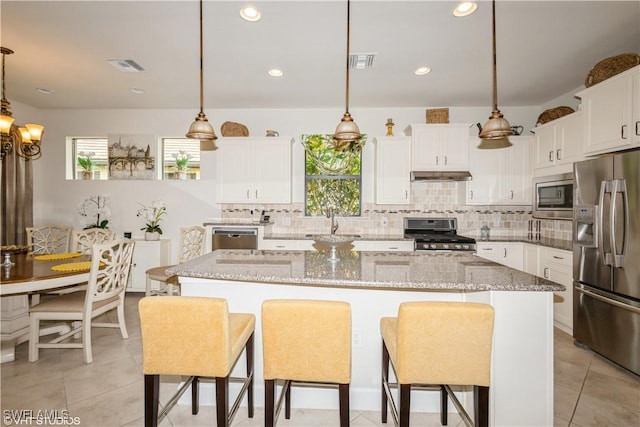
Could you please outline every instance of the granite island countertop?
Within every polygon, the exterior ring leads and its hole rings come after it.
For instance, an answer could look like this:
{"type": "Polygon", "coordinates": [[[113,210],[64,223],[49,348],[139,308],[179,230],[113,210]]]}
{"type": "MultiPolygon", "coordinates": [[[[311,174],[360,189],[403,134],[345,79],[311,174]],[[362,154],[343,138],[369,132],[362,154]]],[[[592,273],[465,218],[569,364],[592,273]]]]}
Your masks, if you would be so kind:
{"type": "Polygon", "coordinates": [[[363,251],[338,251],[339,262],[330,261],[329,251],[217,250],[192,260],[169,268],[166,273],[185,277],[249,282],[348,288],[429,291],[524,291],[545,292],[566,290],[564,286],[484,259],[467,252],[385,252],[363,251]]]}
{"type": "Polygon", "coordinates": [[[572,251],[573,249],[573,244],[572,240],[558,239],[557,238],[543,237],[538,238],[534,237],[529,238],[528,236],[492,236],[487,239],[482,239],[477,236],[475,236],[477,243],[484,242],[519,242],[548,247],[558,249],[572,251]]]}

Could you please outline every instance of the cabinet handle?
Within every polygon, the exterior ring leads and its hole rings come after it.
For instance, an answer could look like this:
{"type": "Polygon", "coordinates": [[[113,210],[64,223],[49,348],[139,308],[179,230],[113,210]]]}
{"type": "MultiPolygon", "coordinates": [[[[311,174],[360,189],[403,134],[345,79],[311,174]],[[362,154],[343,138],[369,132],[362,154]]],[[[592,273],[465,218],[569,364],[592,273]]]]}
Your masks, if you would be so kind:
{"type": "Polygon", "coordinates": [[[513,190],[510,190],[510,198],[512,199],[514,198],[514,194],[513,190]]]}
{"type": "Polygon", "coordinates": [[[409,198],[408,197],[408,192],[409,191],[405,190],[405,199],[409,198]]]}
{"type": "Polygon", "coordinates": [[[285,248],[285,245],[276,245],[277,248],[285,248]]]}
{"type": "Polygon", "coordinates": [[[627,139],[625,135],[625,132],[627,125],[622,125],[621,130],[621,138],[623,139],[627,139]]]}
{"type": "Polygon", "coordinates": [[[491,251],[494,249],[490,247],[483,247],[485,248],[481,248],[481,250],[487,251],[491,251]]]}
{"type": "Polygon", "coordinates": [[[436,161],[435,162],[436,165],[438,165],[439,161],[439,159],[437,155],[435,158],[436,161]]]}
{"type": "Polygon", "coordinates": [[[553,151],[549,151],[548,159],[550,163],[551,162],[553,161],[553,151]]]}
{"type": "Polygon", "coordinates": [[[546,266],[543,271],[543,274],[544,278],[548,278],[548,270],[549,270],[546,266]]]}
{"type": "Polygon", "coordinates": [[[473,198],[473,190],[470,190],[470,200],[474,199],[473,198]]]}
{"type": "Polygon", "coordinates": [[[247,189],[247,193],[246,196],[248,200],[250,198],[250,194],[249,191],[251,190],[247,189]]]}
{"type": "Polygon", "coordinates": [[[447,160],[448,162],[447,157],[448,156],[444,156],[444,164],[446,167],[447,164],[447,160]]]}
{"type": "Polygon", "coordinates": [[[503,250],[503,257],[506,258],[507,256],[507,250],[505,247],[503,250]]]}
{"type": "Polygon", "coordinates": [[[399,248],[396,246],[392,246],[387,249],[393,250],[397,250],[399,248]]]}
{"type": "Polygon", "coordinates": [[[258,199],[258,190],[255,190],[255,198],[258,199]]]}
{"type": "Polygon", "coordinates": [[[559,150],[556,150],[556,158],[557,160],[561,160],[562,158],[561,154],[562,150],[561,149],[557,149],[559,150]]]}
{"type": "Polygon", "coordinates": [[[559,256],[553,255],[553,258],[563,260],[564,258],[565,257],[561,257],[559,256]]]}
{"type": "Polygon", "coordinates": [[[640,121],[636,121],[635,124],[635,134],[640,136],[640,121]]]}

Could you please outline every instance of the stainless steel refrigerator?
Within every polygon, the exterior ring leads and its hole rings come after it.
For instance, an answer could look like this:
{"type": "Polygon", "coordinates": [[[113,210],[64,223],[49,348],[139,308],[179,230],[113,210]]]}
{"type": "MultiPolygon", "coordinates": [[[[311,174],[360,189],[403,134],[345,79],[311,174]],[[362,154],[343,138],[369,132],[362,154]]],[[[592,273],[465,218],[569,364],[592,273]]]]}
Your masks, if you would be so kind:
{"type": "Polygon", "coordinates": [[[640,375],[640,150],[608,155],[574,164],[574,205],[573,238],[574,312],[573,335],[576,340],[630,371],[640,375]]]}

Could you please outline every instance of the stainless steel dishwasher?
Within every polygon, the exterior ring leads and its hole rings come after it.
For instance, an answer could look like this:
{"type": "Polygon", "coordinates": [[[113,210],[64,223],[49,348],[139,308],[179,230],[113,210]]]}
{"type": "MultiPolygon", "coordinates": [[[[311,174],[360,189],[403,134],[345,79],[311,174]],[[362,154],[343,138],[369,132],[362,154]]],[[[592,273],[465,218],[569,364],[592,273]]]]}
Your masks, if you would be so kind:
{"type": "Polygon", "coordinates": [[[212,231],[212,250],[221,249],[257,249],[257,228],[232,228],[226,227],[224,228],[214,228],[212,231]]]}

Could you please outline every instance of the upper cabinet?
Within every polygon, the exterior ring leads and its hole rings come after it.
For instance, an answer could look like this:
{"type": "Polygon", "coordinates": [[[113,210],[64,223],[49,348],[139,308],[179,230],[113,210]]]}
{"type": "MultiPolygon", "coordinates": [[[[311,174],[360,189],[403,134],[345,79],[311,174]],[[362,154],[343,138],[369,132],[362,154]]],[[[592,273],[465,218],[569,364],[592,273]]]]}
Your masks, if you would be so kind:
{"type": "Polygon", "coordinates": [[[470,160],[470,172],[473,180],[467,182],[466,199],[465,203],[469,205],[532,205],[532,187],[533,165],[532,161],[533,149],[533,138],[529,136],[514,136],[509,138],[512,144],[510,147],[498,149],[478,149],[479,139],[475,138],[471,139],[470,160]]]}
{"type": "Polygon", "coordinates": [[[468,124],[415,124],[408,127],[405,133],[411,136],[412,146],[412,170],[419,171],[469,171],[469,137],[470,133],[468,124]]]}
{"type": "Polygon", "coordinates": [[[375,137],[374,142],[376,151],[375,154],[375,202],[378,204],[410,204],[410,198],[411,145],[411,137],[375,137]]]}
{"type": "Polygon", "coordinates": [[[575,95],[582,99],[582,109],[584,116],[584,154],[589,155],[621,150],[640,146],[640,65],[586,89],[575,95]]]}
{"type": "Polygon", "coordinates": [[[572,164],[583,159],[583,113],[579,111],[568,115],[539,126],[532,130],[535,134],[535,164],[536,174],[547,174],[568,173],[572,171],[572,164]]]}
{"type": "Polygon", "coordinates": [[[236,138],[221,138],[215,142],[220,148],[216,151],[217,163],[216,177],[217,181],[217,203],[291,203],[291,189],[292,173],[291,156],[293,139],[285,137],[238,137],[236,138]]]}

